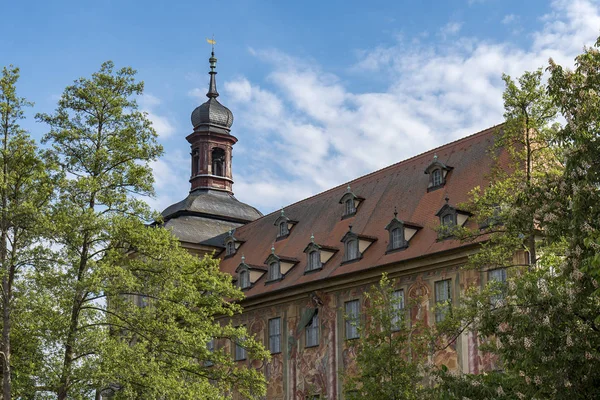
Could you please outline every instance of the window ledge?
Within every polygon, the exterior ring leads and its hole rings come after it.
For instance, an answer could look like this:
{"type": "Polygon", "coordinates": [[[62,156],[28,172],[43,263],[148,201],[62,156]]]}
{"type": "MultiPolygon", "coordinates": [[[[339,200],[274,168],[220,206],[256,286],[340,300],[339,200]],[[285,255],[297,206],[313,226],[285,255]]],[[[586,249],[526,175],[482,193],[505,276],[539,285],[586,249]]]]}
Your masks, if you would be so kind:
{"type": "Polygon", "coordinates": [[[429,187],[427,188],[427,192],[431,192],[439,189],[444,187],[445,186],[442,182],[442,184],[434,186],[429,187]]]}
{"type": "Polygon", "coordinates": [[[276,242],[277,241],[283,240],[289,237],[290,233],[289,231],[286,235],[279,236],[276,238],[276,242]]]}
{"type": "Polygon", "coordinates": [[[276,279],[271,280],[267,280],[265,281],[265,285],[271,284],[282,281],[284,278],[284,276],[281,277],[276,279]]]}
{"type": "Polygon", "coordinates": [[[319,344],[311,345],[307,345],[303,346],[307,349],[312,348],[318,348],[320,346],[320,342],[319,344]]]}
{"type": "Polygon", "coordinates": [[[232,253],[224,256],[223,260],[224,259],[228,259],[231,258],[236,255],[236,252],[232,253]]]}
{"type": "Polygon", "coordinates": [[[407,249],[408,248],[408,244],[405,245],[401,247],[395,248],[394,248],[386,250],[385,254],[388,254],[402,251],[407,249]]]}
{"type": "Polygon", "coordinates": [[[350,218],[356,215],[356,211],[355,211],[352,213],[343,215],[341,218],[341,220],[343,220],[349,218],[350,218]]]}
{"type": "Polygon", "coordinates": [[[362,256],[359,257],[354,259],[342,261],[340,265],[344,265],[353,263],[361,260],[362,258],[362,256]]]}

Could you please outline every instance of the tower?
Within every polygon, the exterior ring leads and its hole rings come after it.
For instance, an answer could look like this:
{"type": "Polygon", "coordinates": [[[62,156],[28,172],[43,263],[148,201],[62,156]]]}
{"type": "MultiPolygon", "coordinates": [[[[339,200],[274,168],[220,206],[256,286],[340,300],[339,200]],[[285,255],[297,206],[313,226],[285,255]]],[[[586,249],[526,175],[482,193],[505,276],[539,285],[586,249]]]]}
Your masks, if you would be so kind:
{"type": "Polygon", "coordinates": [[[216,99],[219,95],[216,86],[216,59],[213,51],[209,60],[210,66],[210,77],[209,90],[206,95],[209,99],[192,111],[191,120],[193,127],[193,132],[186,138],[191,146],[191,191],[206,189],[217,190],[232,193],[232,171],[231,167],[232,153],[232,146],[237,142],[237,138],[230,133],[230,129],[233,122],[233,113],[216,99]]]}

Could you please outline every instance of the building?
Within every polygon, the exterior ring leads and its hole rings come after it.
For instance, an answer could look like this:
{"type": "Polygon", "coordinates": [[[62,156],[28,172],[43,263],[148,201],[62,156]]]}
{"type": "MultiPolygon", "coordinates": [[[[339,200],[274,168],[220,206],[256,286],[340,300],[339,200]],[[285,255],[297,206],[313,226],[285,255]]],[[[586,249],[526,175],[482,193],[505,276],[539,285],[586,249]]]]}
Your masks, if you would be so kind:
{"type": "MultiPolygon", "coordinates": [[[[217,101],[214,53],[210,60],[211,66],[208,100],[192,112],[193,133],[186,137],[191,146],[191,191],[186,199],[167,208],[163,213],[166,222],[187,248],[199,254],[216,251],[223,271],[231,274],[245,293],[244,313],[235,320],[235,325],[244,325],[272,351],[272,361],[266,365],[247,359],[242,348],[229,349],[239,362],[263,369],[269,382],[267,399],[300,399],[311,398],[343,399],[341,372],[352,366],[353,354],[348,344],[358,333],[344,319],[344,314],[359,313],[364,304],[363,292],[379,280],[382,272],[397,280],[397,293],[409,304],[409,299],[419,299],[421,306],[409,310],[411,322],[420,317],[432,324],[444,314],[431,311],[436,303],[448,300],[455,302],[466,285],[483,284],[489,279],[505,279],[504,271],[471,271],[461,270],[468,256],[477,251],[478,243],[467,244],[440,235],[437,228],[441,225],[477,226],[472,215],[457,206],[466,201],[473,187],[488,185],[487,177],[494,163],[489,151],[497,151],[498,162],[506,162],[506,153],[492,149],[498,127],[493,127],[353,180],[264,216],[255,209],[236,200],[232,192],[231,153],[236,140],[230,130],[233,119],[231,112],[217,101]]],[[[478,351],[479,342],[476,333],[468,332],[461,335],[454,344],[435,356],[435,362],[456,370],[473,373],[492,368],[494,363],[478,351]]]]}

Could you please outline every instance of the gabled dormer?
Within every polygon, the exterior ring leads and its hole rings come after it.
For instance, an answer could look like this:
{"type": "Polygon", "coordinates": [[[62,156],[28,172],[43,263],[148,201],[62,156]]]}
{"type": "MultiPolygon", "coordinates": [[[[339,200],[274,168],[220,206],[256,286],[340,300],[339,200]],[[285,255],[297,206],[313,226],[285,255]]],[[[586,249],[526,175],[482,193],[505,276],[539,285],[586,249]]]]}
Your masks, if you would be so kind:
{"type": "Polygon", "coordinates": [[[293,227],[298,222],[288,218],[285,214],[284,210],[282,207],[280,216],[275,220],[274,224],[277,228],[276,240],[280,240],[284,239],[288,237],[293,227]]]}
{"type": "Polygon", "coordinates": [[[361,259],[363,254],[370,246],[373,243],[378,239],[375,237],[364,235],[360,235],[352,231],[352,225],[349,225],[349,229],[340,241],[344,243],[344,255],[342,264],[355,261],[361,259]]]}
{"type": "Polygon", "coordinates": [[[446,237],[451,235],[451,229],[457,226],[462,227],[467,222],[468,218],[472,215],[470,212],[458,209],[455,207],[449,204],[449,199],[447,196],[444,201],[446,202],[436,214],[439,218],[441,227],[440,232],[440,237],[446,237]]]}
{"type": "Polygon", "coordinates": [[[311,235],[311,240],[304,250],[307,255],[307,265],[305,271],[307,273],[314,271],[321,270],[324,264],[328,262],[338,250],[334,248],[317,244],[315,242],[314,235],[311,235]]]}
{"type": "Polygon", "coordinates": [[[397,211],[395,208],[394,213],[394,218],[387,224],[385,228],[389,233],[389,242],[386,250],[386,254],[392,252],[399,251],[405,249],[409,246],[409,242],[422,226],[412,223],[403,221],[397,218],[397,211]]]}
{"type": "Polygon", "coordinates": [[[224,239],[225,253],[225,258],[230,257],[236,254],[243,241],[239,240],[235,238],[235,230],[230,230],[227,235],[224,239]]]}
{"type": "Polygon", "coordinates": [[[237,275],[237,285],[241,290],[246,290],[252,287],[255,283],[259,279],[267,272],[266,268],[262,266],[253,265],[245,263],[245,256],[242,255],[241,262],[238,266],[235,271],[237,275]]]}
{"type": "Polygon", "coordinates": [[[264,262],[267,266],[268,273],[267,278],[265,283],[275,282],[284,279],[285,275],[298,263],[298,259],[283,256],[275,254],[275,249],[273,246],[271,249],[271,253],[264,262]]]}
{"type": "Polygon", "coordinates": [[[446,183],[446,179],[447,175],[453,168],[445,164],[438,160],[437,154],[435,154],[432,162],[431,162],[425,170],[425,174],[429,175],[429,181],[427,191],[429,192],[444,187],[446,183]]]}
{"type": "Polygon", "coordinates": [[[339,201],[339,203],[343,205],[342,218],[343,219],[351,217],[355,215],[361,203],[365,199],[355,195],[352,191],[349,184],[346,191],[339,201]]]}

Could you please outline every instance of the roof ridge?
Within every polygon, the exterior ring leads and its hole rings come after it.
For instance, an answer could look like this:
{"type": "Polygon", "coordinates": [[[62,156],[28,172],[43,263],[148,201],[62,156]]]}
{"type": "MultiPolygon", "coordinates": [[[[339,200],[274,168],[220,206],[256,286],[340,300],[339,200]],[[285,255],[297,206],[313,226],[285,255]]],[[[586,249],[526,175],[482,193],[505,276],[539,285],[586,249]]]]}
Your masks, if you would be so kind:
{"type": "MultiPolygon", "coordinates": [[[[302,199],[283,207],[284,208],[292,207],[297,204],[343,187],[353,182],[355,182],[390,169],[399,165],[423,156],[431,152],[436,151],[442,148],[457,144],[457,143],[470,140],[480,135],[504,125],[504,122],[502,122],[474,133],[439,146],[432,149],[427,150],[423,152],[374,171],[368,173],[341,184],[302,199]]],[[[252,224],[275,213],[281,212],[280,210],[276,210],[266,214],[259,218],[244,225],[244,226],[252,224]]]]}

